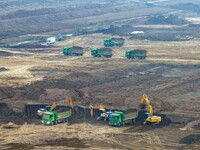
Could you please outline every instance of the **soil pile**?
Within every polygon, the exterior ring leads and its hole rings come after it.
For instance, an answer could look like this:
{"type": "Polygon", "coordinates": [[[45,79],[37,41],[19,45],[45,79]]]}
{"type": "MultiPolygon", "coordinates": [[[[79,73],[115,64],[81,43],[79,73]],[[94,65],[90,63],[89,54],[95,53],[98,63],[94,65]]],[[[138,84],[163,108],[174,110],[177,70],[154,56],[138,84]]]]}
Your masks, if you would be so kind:
{"type": "Polygon", "coordinates": [[[200,142],[200,134],[191,134],[183,138],[178,142],[181,144],[190,144],[200,142]]]}
{"type": "Polygon", "coordinates": [[[9,70],[4,67],[0,67],[0,72],[6,71],[9,70]]]}
{"type": "Polygon", "coordinates": [[[0,87],[0,100],[11,98],[15,95],[15,93],[13,89],[8,87],[0,87]]]}
{"type": "Polygon", "coordinates": [[[174,111],[176,107],[172,105],[168,102],[160,100],[158,101],[157,101],[151,105],[153,106],[153,107],[156,112],[165,111],[174,111]]]}
{"type": "Polygon", "coordinates": [[[39,87],[35,86],[30,86],[27,88],[25,88],[24,94],[25,98],[33,100],[38,100],[41,94],[43,94],[45,91],[45,89],[41,87],[37,86],[39,87]]]}

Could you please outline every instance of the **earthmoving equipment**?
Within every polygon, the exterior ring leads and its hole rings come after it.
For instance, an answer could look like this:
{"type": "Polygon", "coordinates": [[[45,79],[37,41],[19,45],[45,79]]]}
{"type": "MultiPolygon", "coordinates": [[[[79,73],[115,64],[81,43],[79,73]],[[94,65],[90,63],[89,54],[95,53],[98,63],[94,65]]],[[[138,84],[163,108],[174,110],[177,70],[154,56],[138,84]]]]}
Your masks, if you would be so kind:
{"type": "Polygon", "coordinates": [[[66,106],[70,105],[73,109],[73,101],[71,97],[68,97],[64,100],[58,101],[53,103],[51,106],[47,106],[44,108],[40,108],[37,112],[38,116],[43,116],[43,114],[47,111],[53,111],[56,107],[56,106],[60,105],[58,106],[66,106]]]}
{"type": "Polygon", "coordinates": [[[149,111],[150,112],[146,113],[146,117],[144,118],[146,118],[144,122],[144,124],[153,123],[157,124],[161,122],[161,120],[162,120],[160,116],[153,116],[153,109],[148,98],[146,94],[143,94],[141,100],[141,109],[142,109],[147,106],[149,111]]]}
{"type": "Polygon", "coordinates": [[[112,49],[108,48],[99,48],[95,49],[92,49],[91,51],[91,55],[94,57],[105,57],[109,58],[112,57],[112,49]]]}
{"type": "Polygon", "coordinates": [[[113,38],[109,39],[105,39],[104,42],[104,46],[108,47],[115,46],[123,46],[125,42],[126,41],[122,38],[113,38]]]}
{"type": "Polygon", "coordinates": [[[145,59],[147,55],[147,54],[146,50],[142,50],[137,49],[133,50],[127,50],[125,53],[125,57],[127,57],[129,59],[135,59],[136,58],[141,59],[145,59]]]}
{"type": "Polygon", "coordinates": [[[64,36],[62,34],[58,34],[56,37],[56,41],[60,41],[64,40],[64,36]]]}
{"type": "Polygon", "coordinates": [[[126,124],[132,124],[136,122],[136,119],[138,115],[138,112],[132,112],[126,113],[118,111],[113,112],[111,115],[110,113],[109,120],[109,125],[114,126],[124,126],[126,124]]]}
{"type": "Polygon", "coordinates": [[[42,120],[41,122],[46,125],[56,125],[57,123],[66,122],[67,122],[69,118],[70,118],[72,113],[71,109],[70,108],[67,112],[66,110],[64,111],[58,112],[49,110],[48,112],[48,110],[44,112],[44,114],[42,116],[42,120]]]}
{"type": "Polygon", "coordinates": [[[98,106],[99,112],[99,117],[98,115],[97,120],[101,120],[108,121],[110,116],[111,113],[112,115],[112,111],[106,111],[106,109],[101,105],[98,106]]]}
{"type": "Polygon", "coordinates": [[[64,47],[63,50],[63,54],[66,56],[82,56],[83,54],[83,48],[78,46],[74,46],[72,47],[64,47]]]}

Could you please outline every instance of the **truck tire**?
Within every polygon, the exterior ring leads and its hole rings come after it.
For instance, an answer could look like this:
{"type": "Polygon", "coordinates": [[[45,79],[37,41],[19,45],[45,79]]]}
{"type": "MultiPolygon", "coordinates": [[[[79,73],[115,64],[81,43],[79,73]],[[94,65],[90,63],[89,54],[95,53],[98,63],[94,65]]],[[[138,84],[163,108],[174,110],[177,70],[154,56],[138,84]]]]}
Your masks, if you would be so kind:
{"type": "Polygon", "coordinates": [[[57,125],[58,121],[57,123],[57,120],[53,122],[53,125],[57,125]]]}

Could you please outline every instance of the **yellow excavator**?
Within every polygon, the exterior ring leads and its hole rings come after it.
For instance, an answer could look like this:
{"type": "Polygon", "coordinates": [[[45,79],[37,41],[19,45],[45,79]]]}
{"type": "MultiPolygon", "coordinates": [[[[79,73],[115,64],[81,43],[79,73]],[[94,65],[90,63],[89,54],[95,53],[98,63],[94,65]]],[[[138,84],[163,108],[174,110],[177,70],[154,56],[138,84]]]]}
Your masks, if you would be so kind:
{"type": "Polygon", "coordinates": [[[68,97],[64,100],[55,102],[50,106],[46,106],[46,108],[40,108],[37,112],[38,116],[42,116],[44,113],[44,112],[48,110],[48,111],[52,111],[59,105],[70,105],[73,109],[73,102],[71,97],[68,97]]]}
{"type": "Polygon", "coordinates": [[[51,106],[50,111],[53,111],[56,106],[59,105],[68,105],[69,104],[73,109],[73,102],[71,97],[67,97],[65,100],[54,102],[51,106]]]}
{"type": "Polygon", "coordinates": [[[152,123],[159,124],[162,120],[163,119],[159,116],[153,116],[153,107],[152,107],[148,98],[146,94],[143,94],[141,100],[141,108],[144,107],[146,107],[147,105],[149,112],[150,113],[146,113],[147,116],[144,122],[144,124],[152,123]]]}

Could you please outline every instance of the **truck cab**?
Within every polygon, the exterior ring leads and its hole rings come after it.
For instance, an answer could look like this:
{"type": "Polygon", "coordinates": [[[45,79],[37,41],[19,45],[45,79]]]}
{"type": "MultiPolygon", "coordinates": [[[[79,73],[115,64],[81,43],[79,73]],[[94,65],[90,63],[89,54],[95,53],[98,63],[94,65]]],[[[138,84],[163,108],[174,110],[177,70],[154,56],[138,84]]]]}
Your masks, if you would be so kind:
{"type": "Polygon", "coordinates": [[[66,47],[64,47],[63,50],[63,54],[66,56],[70,54],[70,48],[66,47]]]}
{"type": "Polygon", "coordinates": [[[44,113],[42,117],[42,123],[46,125],[51,125],[56,124],[57,114],[55,112],[47,111],[45,112],[44,113]]]}
{"type": "Polygon", "coordinates": [[[124,113],[123,112],[119,112],[115,111],[114,113],[110,114],[109,121],[109,125],[114,126],[122,126],[122,124],[124,120],[124,113]]]}

